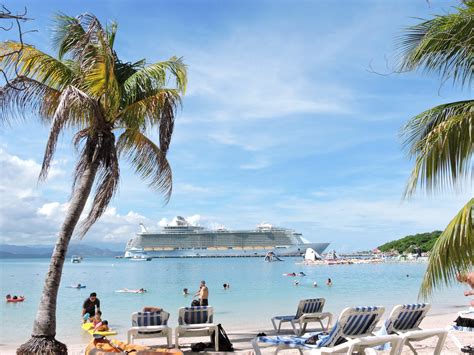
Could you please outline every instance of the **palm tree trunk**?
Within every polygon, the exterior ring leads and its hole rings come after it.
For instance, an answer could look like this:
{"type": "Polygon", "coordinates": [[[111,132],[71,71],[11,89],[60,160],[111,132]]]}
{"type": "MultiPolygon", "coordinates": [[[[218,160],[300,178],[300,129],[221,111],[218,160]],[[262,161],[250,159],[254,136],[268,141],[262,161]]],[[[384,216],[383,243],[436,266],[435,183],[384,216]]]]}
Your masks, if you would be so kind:
{"type": "Polygon", "coordinates": [[[51,258],[51,262],[49,268],[46,278],[41,299],[34,324],[32,336],[28,341],[17,349],[17,354],[67,354],[67,346],[55,340],[56,330],[56,302],[64,263],[69,243],[84,208],[92,187],[97,172],[98,166],[98,162],[92,162],[85,170],[78,184],[73,193],[65,220],[62,226],[51,258]]]}

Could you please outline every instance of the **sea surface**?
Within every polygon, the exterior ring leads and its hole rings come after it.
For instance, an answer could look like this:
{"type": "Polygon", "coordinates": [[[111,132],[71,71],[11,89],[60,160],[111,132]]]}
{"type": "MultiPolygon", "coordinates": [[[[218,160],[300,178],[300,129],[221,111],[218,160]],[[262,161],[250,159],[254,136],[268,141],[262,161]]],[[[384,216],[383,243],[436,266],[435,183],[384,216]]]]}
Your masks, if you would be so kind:
{"type": "MultiPolygon", "coordinates": [[[[160,259],[144,262],[110,258],[85,258],[81,264],[71,264],[68,259],[65,265],[58,298],[57,319],[57,339],[70,344],[88,343],[90,336],[80,329],[82,304],[91,292],[97,292],[104,318],[119,333],[118,338],[126,339],[127,328],[131,325],[130,314],[146,306],[159,306],[171,313],[170,326],[176,326],[178,308],[190,305],[193,296],[183,296],[182,289],[187,288],[193,293],[198,290],[200,280],[206,280],[210,291],[209,301],[215,310],[215,322],[222,323],[225,329],[271,328],[270,318],[275,315],[294,314],[299,300],[304,298],[323,297],[327,300],[325,309],[337,315],[344,307],[355,305],[382,305],[386,307],[386,317],[395,304],[417,302],[418,291],[426,265],[422,263],[403,263],[309,266],[299,264],[301,260],[296,258],[286,258],[281,262],[265,263],[262,258],[160,259]],[[149,291],[144,294],[131,294],[114,292],[123,288],[134,289],[144,288],[149,291]],[[295,278],[281,275],[285,273],[304,271],[307,276],[295,278]],[[65,287],[79,282],[88,287],[80,290],[65,287]],[[333,281],[333,287],[326,286],[325,281],[329,276],[333,281]],[[230,283],[230,289],[224,290],[223,283],[230,283]],[[297,287],[294,283],[295,279],[301,282],[297,287]],[[318,287],[312,287],[313,282],[317,282],[318,287]]],[[[31,331],[49,261],[48,259],[2,259],[0,263],[0,287],[2,295],[13,294],[26,296],[25,303],[1,303],[0,348],[20,343],[28,338],[31,331]]],[[[463,286],[457,285],[437,292],[430,301],[433,305],[432,313],[441,312],[452,309],[453,313],[467,304],[463,286]]]]}

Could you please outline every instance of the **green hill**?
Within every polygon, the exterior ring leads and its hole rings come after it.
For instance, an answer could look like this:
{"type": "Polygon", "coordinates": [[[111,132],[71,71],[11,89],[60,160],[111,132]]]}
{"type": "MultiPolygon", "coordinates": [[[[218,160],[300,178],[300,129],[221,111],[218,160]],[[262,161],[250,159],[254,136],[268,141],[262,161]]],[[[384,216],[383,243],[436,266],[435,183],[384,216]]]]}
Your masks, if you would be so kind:
{"type": "Polygon", "coordinates": [[[426,252],[431,250],[435,242],[442,232],[440,231],[434,231],[430,233],[425,233],[410,235],[400,239],[386,243],[378,247],[382,252],[390,251],[394,249],[401,253],[406,252],[404,251],[412,252],[412,247],[416,246],[420,248],[422,252],[426,252]]]}

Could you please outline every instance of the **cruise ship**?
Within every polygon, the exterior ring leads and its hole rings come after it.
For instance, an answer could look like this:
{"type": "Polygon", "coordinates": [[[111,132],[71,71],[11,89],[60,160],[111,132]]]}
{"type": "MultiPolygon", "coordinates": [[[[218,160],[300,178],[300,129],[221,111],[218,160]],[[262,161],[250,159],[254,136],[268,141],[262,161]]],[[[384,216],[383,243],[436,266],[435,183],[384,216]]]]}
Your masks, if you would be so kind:
{"type": "Polygon", "coordinates": [[[266,223],[261,224],[254,230],[228,230],[221,228],[214,230],[207,229],[203,227],[189,224],[183,217],[177,216],[174,224],[169,224],[157,232],[150,232],[142,225],[139,233],[127,243],[124,258],[147,258],[212,257],[264,257],[269,251],[278,256],[299,256],[304,254],[307,248],[311,248],[320,254],[326,249],[329,243],[311,243],[305,240],[300,233],[284,228],[278,228],[266,223]]]}

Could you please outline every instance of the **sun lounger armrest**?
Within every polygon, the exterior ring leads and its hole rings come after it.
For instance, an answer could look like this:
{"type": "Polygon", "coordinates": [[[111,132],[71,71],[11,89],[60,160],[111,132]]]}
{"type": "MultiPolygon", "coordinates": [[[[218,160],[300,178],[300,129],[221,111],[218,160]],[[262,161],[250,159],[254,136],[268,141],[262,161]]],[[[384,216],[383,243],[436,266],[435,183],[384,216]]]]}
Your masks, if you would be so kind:
{"type": "Polygon", "coordinates": [[[303,321],[301,320],[314,319],[320,319],[331,318],[332,320],[332,313],[328,312],[319,312],[317,313],[308,313],[302,314],[302,315],[298,320],[303,321]]]}
{"type": "Polygon", "coordinates": [[[420,340],[435,336],[442,336],[447,334],[448,330],[445,328],[438,328],[434,329],[419,330],[409,331],[399,335],[403,338],[409,338],[420,339],[420,340]]]}
{"type": "Polygon", "coordinates": [[[326,327],[328,330],[332,323],[333,314],[329,312],[319,312],[317,313],[310,313],[304,314],[299,318],[292,322],[297,322],[300,324],[300,328],[304,323],[306,323],[309,321],[317,321],[321,322],[322,320],[327,319],[327,325],[326,327]]]}

